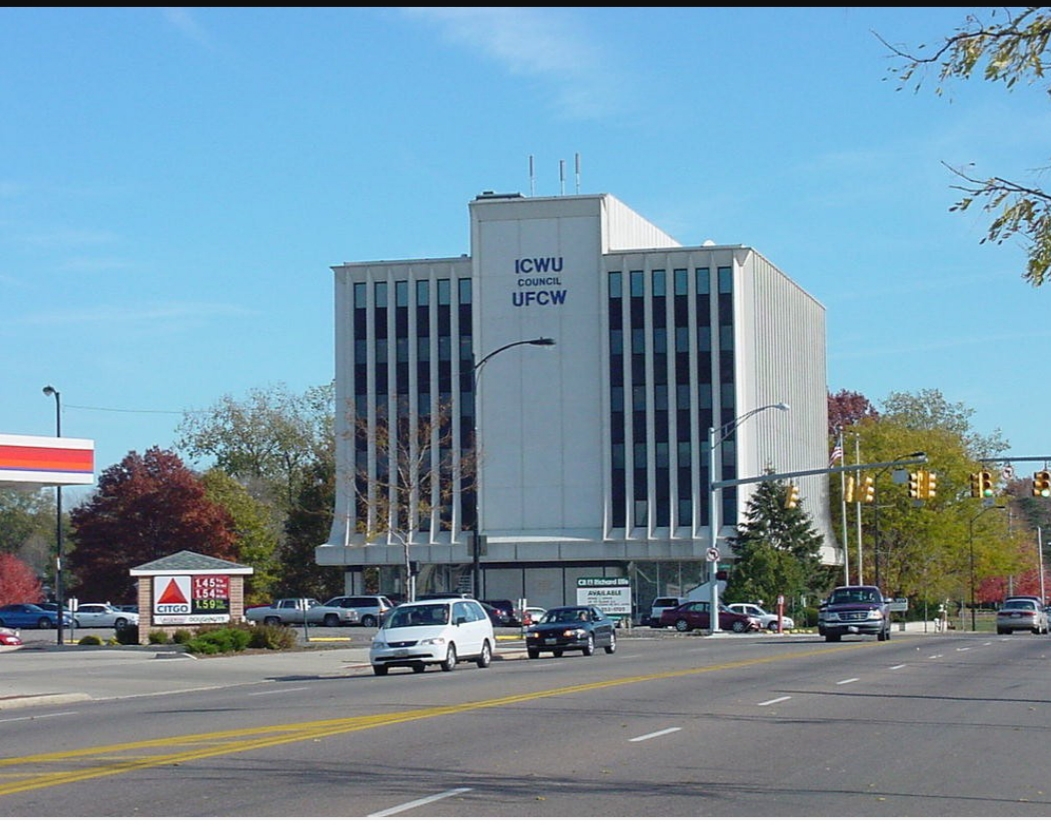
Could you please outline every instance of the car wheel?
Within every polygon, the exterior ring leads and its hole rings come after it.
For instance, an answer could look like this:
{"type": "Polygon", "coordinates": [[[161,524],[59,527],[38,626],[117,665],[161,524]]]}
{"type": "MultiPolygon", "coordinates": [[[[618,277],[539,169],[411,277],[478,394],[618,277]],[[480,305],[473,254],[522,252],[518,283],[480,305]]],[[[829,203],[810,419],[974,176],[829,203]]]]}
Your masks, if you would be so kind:
{"type": "Polygon", "coordinates": [[[38,629],[51,629],[53,625],[49,618],[41,618],[38,622],[38,629]]]}
{"type": "Polygon", "coordinates": [[[1006,630],[998,628],[996,631],[997,631],[997,635],[1003,635],[1007,633],[1006,630]]]}
{"type": "Polygon", "coordinates": [[[608,654],[612,654],[616,651],[617,641],[615,632],[611,632],[610,641],[609,645],[605,646],[605,652],[608,654]]]}
{"type": "Polygon", "coordinates": [[[675,622],[675,629],[680,632],[685,632],[689,631],[690,627],[689,623],[684,619],[680,619],[675,622]]]}
{"type": "Polygon", "coordinates": [[[387,676],[389,667],[385,665],[373,665],[373,671],[376,676],[387,676]]]}
{"type": "Polygon", "coordinates": [[[326,614],[323,620],[323,625],[327,627],[338,627],[340,624],[340,620],[338,615],[334,614],[326,614]]]}
{"type": "Polygon", "coordinates": [[[528,658],[531,659],[538,659],[540,654],[538,650],[527,650],[528,658]]]}
{"type": "Polygon", "coordinates": [[[595,650],[595,643],[593,634],[589,633],[587,640],[583,649],[583,654],[586,656],[590,656],[594,654],[595,650]]]}
{"type": "Polygon", "coordinates": [[[732,631],[736,633],[741,633],[745,632],[747,628],[747,624],[745,622],[738,620],[734,620],[731,626],[732,631]]]}
{"type": "Polygon", "coordinates": [[[281,624],[280,618],[274,616],[264,617],[263,623],[264,625],[273,626],[277,626],[281,624]]]}
{"type": "Polygon", "coordinates": [[[490,666],[492,659],[492,653],[490,644],[487,639],[483,644],[481,653],[476,662],[477,666],[483,669],[490,666]]]}
{"type": "Polygon", "coordinates": [[[825,635],[826,642],[839,642],[841,636],[838,634],[834,634],[830,633],[825,635]]]}
{"type": "MultiPolygon", "coordinates": [[[[115,620],[114,626],[117,631],[120,631],[126,628],[129,624],[127,620],[123,618],[119,618],[115,620]]],[[[74,626],[76,625],[74,621],[74,626]]]]}
{"type": "Polygon", "coordinates": [[[449,672],[455,668],[457,660],[456,648],[454,644],[450,643],[448,649],[446,659],[442,662],[441,667],[442,671],[449,672]]]}
{"type": "Polygon", "coordinates": [[[375,627],[377,623],[376,618],[372,615],[365,615],[361,620],[361,625],[365,627],[375,627]]]}

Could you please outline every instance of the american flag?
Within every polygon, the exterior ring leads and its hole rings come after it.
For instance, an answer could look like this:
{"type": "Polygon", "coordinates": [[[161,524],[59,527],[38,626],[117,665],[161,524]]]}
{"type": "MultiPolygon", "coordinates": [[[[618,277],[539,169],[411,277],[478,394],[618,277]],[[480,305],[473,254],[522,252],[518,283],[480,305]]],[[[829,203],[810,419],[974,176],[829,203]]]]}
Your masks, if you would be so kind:
{"type": "Polygon", "coordinates": [[[829,461],[829,467],[835,466],[837,462],[841,461],[843,457],[842,437],[839,437],[831,453],[829,461]]]}

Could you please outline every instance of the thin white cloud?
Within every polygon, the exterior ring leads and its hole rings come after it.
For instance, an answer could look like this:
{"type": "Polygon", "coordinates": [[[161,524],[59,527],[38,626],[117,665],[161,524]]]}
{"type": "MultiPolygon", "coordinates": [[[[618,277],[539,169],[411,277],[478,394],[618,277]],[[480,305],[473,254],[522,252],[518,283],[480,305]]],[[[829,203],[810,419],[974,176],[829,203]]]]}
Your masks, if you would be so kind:
{"type": "Polygon", "coordinates": [[[189,9],[185,7],[168,7],[161,10],[164,18],[174,27],[189,39],[209,49],[214,49],[214,44],[211,36],[197,21],[191,14],[189,9]]]}
{"type": "Polygon", "coordinates": [[[617,63],[608,59],[600,45],[588,38],[584,26],[565,10],[548,8],[434,8],[412,7],[400,9],[407,18],[435,25],[446,42],[478,52],[500,64],[512,75],[538,78],[553,85],[558,91],[557,102],[564,115],[580,118],[597,118],[625,110],[625,79],[615,77],[617,63]]]}
{"type": "Polygon", "coordinates": [[[125,326],[145,323],[194,326],[206,319],[247,317],[259,313],[245,307],[226,304],[189,303],[172,303],[163,306],[143,307],[97,306],[93,308],[73,308],[23,316],[19,322],[26,324],[50,326],[59,325],[107,325],[125,326]]]}

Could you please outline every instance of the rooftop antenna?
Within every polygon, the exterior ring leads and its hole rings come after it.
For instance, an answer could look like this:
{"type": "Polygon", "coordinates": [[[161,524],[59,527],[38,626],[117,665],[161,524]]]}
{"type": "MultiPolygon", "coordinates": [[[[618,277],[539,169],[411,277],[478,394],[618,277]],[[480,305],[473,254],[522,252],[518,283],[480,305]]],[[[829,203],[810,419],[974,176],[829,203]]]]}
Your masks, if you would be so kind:
{"type": "Polygon", "coordinates": [[[560,160],[559,165],[560,193],[560,195],[565,196],[565,160],[560,160]]]}
{"type": "Polygon", "coordinates": [[[530,192],[531,197],[535,196],[535,185],[534,162],[534,157],[531,153],[529,156],[529,170],[530,192]]]}
{"type": "Polygon", "coordinates": [[[575,157],[575,172],[576,190],[576,194],[579,195],[580,193],[580,154],[576,152],[575,157]]]}

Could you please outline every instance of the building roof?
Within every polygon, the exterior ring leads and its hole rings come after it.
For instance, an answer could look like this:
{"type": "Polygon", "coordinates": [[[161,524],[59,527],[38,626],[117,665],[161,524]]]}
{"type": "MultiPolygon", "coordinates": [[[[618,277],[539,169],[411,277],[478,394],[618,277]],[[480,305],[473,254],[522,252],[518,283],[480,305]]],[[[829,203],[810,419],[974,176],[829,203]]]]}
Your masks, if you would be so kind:
{"type": "Polygon", "coordinates": [[[194,574],[204,572],[218,572],[229,574],[248,575],[254,573],[254,569],[234,562],[186,550],[183,550],[142,565],[130,570],[130,576],[144,576],[152,574],[194,574]]]}

